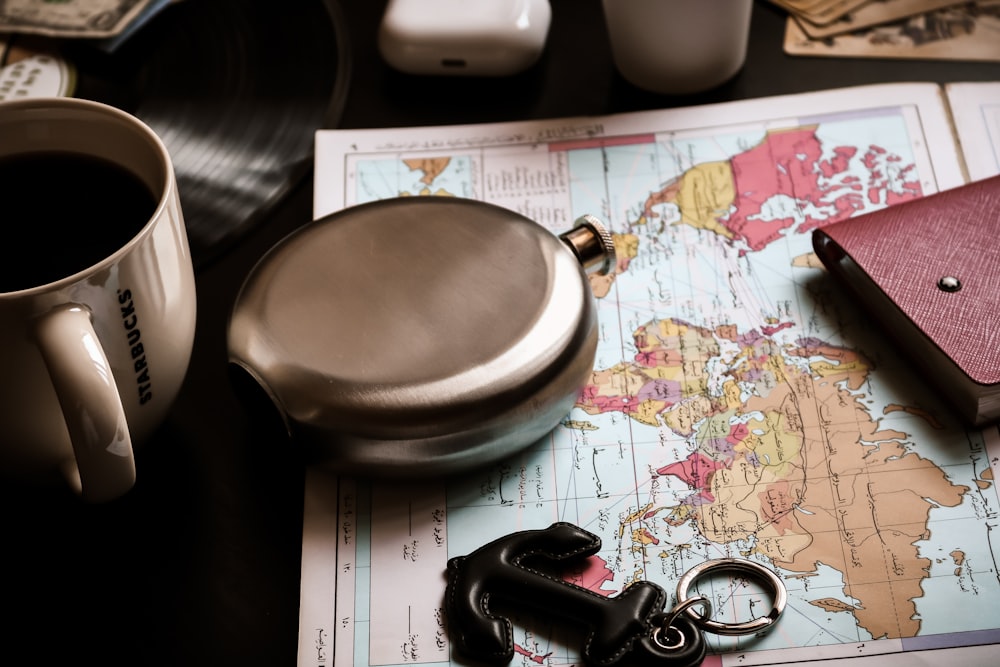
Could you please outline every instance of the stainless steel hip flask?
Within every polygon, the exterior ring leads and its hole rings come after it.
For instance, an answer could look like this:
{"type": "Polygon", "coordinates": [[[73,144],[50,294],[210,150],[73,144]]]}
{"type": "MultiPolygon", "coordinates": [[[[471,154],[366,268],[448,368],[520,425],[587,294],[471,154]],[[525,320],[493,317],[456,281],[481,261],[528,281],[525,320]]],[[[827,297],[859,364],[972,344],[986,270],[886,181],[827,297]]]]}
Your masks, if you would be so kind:
{"type": "Polygon", "coordinates": [[[350,207],[310,223],[283,239],[258,262],[243,284],[231,314],[228,333],[229,363],[248,372],[275,404],[293,443],[301,447],[308,463],[320,463],[337,471],[376,476],[445,475],[499,459],[539,440],[567,415],[592,371],[598,338],[596,303],[586,274],[611,271],[615,258],[610,235],[596,218],[584,215],[573,229],[558,237],[530,219],[501,207],[466,198],[419,197],[384,200],[350,207]]]}

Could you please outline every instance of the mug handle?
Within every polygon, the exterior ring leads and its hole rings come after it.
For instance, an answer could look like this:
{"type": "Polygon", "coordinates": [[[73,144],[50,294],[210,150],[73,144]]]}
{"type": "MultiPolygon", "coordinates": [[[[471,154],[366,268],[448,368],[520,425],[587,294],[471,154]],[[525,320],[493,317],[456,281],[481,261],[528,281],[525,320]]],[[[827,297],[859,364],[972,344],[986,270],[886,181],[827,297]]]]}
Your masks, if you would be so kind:
{"type": "Polygon", "coordinates": [[[123,406],[108,360],[94,330],[89,311],[83,306],[72,305],[57,308],[40,317],[36,322],[37,341],[61,407],[76,459],[75,469],[70,474],[74,486],[78,475],[82,499],[91,502],[104,502],[121,496],[133,487],[136,477],[132,444],[123,406]]]}

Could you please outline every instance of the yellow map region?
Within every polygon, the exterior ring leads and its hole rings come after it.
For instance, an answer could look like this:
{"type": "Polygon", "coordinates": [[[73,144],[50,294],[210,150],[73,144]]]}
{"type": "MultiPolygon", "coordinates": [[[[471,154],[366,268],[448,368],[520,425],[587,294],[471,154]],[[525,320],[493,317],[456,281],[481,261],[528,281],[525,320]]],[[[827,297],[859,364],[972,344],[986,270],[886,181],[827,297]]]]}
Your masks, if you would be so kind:
{"type": "Polygon", "coordinates": [[[680,222],[699,229],[704,229],[730,239],[734,237],[733,232],[721,224],[718,220],[728,213],[735,200],[735,182],[730,161],[718,161],[698,164],[687,170],[683,176],[659,191],[652,194],[644,204],[644,210],[649,211],[658,204],[670,203],[677,205],[681,217],[680,222]]]}

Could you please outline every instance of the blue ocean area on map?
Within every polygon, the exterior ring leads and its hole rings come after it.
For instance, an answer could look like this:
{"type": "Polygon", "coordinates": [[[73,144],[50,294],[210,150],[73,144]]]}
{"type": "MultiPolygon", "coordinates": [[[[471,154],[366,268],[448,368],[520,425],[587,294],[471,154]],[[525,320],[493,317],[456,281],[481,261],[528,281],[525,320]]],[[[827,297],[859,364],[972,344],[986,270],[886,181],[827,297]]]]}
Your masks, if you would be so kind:
{"type": "MultiPolygon", "coordinates": [[[[790,593],[789,607],[777,628],[762,638],[710,638],[712,651],[791,649],[940,635],[944,644],[961,644],[957,634],[986,630],[989,641],[998,641],[1000,587],[991,531],[998,523],[998,500],[982,433],[967,430],[940,407],[931,385],[871,327],[866,316],[829,283],[811,250],[811,229],[922,195],[921,142],[898,109],[803,121],[742,124],[738,117],[724,130],[690,130],[539,146],[488,148],[413,156],[365,155],[355,160],[355,198],[360,202],[396,196],[473,196],[506,202],[532,199],[524,208],[566,207],[569,218],[592,212],[610,224],[619,257],[613,276],[591,280],[599,304],[600,342],[593,376],[570,415],[550,436],[500,464],[471,473],[446,487],[448,555],[462,555],[505,533],[570,521],[602,537],[603,547],[580,584],[611,597],[636,580],[652,580],[671,593],[685,570],[707,558],[748,557],[780,572],[790,593]]],[[[768,605],[758,587],[712,581],[704,589],[721,619],[738,620],[768,605]]],[[[527,663],[565,664],[576,655],[539,628],[519,633],[519,652],[527,663]]],[[[362,539],[357,558],[359,569],[372,557],[362,539]]],[[[366,653],[365,632],[358,625],[355,651],[366,653]]],[[[369,618],[361,594],[356,618],[369,618]]]]}

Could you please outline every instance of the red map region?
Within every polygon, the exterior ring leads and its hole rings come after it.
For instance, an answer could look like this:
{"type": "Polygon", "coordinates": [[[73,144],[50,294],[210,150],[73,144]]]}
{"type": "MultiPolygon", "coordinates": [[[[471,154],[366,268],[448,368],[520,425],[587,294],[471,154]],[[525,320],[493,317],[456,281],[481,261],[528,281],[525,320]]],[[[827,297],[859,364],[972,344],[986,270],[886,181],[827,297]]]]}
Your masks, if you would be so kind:
{"type": "Polygon", "coordinates": [[[614,574],[608,566],[607,561],[599,556],[595,555],[585,559],[582,569],[578,569],[563,575],[563,580],[586,589],[594,593],[608,597],[617,591],[606,591],[601,588],[605,582],[613,581],[614,574]]]}
{"type": "Polygon", "coordinates": [[[542,655],[533,653],[520,645],[515,643],[514,648],[515,653],[523,656],[530,661],[539,664],[543,664],[551,654],[542,655]]]}
{"type": "Polygon", "coordinates": [[[864,183],[857,177],[846,172],[850,160],[858,153],[856,147],[836,147],[832,159],[822,160],[823,149],[813,126],[772,132],[756,147],[732,157],[731,163],[735,189],[735,212],[718,222],[745,240],[751,250],[760,250],[780,237],[783,231],[797,224],[799,233],[846,218],[863,209],[865,196],[872,203],[891,204],[921,196],[919,181],[906,179],[915,177],[913,165],[901,167],[899,158],[876,146],[869,147],[862,160],[869,173],[869,183],[864,183]],[[772,204],[775,195],[785,195],[796,202],[795,210],[782,210],[772,204]],[[890,188],[890,178],[896,181],[902,180],[902,187],[890,188]],[[884,192],[885,201],[880,201],[884,192]]]}
{"type": "Polygon", "coordinates": [[[772,336],[782,330],[793,327],[795,323],[789,322],[785,322],[775,325],[765,325],[761,327],[761,333],[767,336],[772,336]]]}
{"type": "Polygon", "coordinates": [[[604,395],[600,393],[601,388],[595,385],[589,384],[584,387],[578,400],[578,404],[587,406],[592,408],[599,413],[618,411],[626,415],[636,413],[640,407],[639,401],[634,401],[631,397],[613,396],[604,395]]]}
{"type": "Polygon", "coordinates": [[[659,468],[656,472],[662,475],[672,475],[687,483],[691,488],[701,490],[707,494],[705,490],[708,486],[708,479],[711,474],[720,468],[726,467],[723,462],[713,460],[695,451],[684,460],[659,468]]]}

